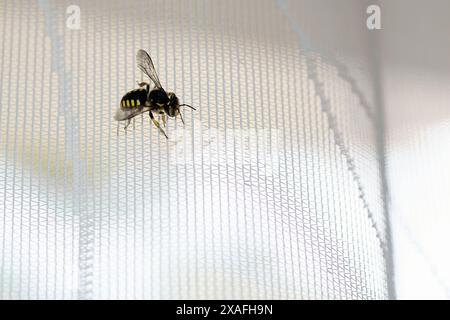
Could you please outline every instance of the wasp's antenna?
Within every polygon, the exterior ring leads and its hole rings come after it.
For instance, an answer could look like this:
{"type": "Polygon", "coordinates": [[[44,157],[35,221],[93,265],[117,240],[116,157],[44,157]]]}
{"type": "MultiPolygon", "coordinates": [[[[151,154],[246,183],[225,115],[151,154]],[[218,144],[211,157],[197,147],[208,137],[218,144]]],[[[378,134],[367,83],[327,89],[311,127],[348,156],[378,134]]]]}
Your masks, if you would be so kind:
{"type": "Polygon", "coordinates": [[[185,123],[182,115],[180,111],[179,113],[180,117],[182,121],[183,125],[185,125],[185,123]]]}
{"type": "Polygon", "coordinates": [[[194,110],[197,110],[195,108],[187,104],[181,104],[180,107],[182,106],[186,106],[194,110]]]}

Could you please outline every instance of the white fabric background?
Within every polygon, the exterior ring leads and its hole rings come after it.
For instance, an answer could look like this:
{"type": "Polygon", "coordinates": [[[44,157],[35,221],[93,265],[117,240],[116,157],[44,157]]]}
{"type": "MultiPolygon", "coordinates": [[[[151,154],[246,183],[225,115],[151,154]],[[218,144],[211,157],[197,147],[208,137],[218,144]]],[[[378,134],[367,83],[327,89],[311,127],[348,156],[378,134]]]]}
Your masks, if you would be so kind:
{"type": "MultiPolygon", "coordinates": [[[[70,30],[65,27],[66,9],[71,1],[2,1],[0,16],[1,57],[0,164],[0,298],[57,298],[253,298],[378,299],[393,297],[391,248],[384,196],[387,191],[382,169],[386,160],[392,217],[403,208],[412,196],[403,194],[405,177],[404,156],[399,156],[397,124],[403,120],[392,115],[390,105],[401,105],[388,94],[399,82],[384,68],[392,52],[378,60],[378,43],[390,49],[386,26],[377,34],[365,29],[366,1],[171,1],[77,1],[81,9],[81,30],[70,30]],[[163,139],[146,116],[137,119],[134,129],[116,134],[116,124],[112,118],[121,96],[143,77],[136,69],[134,56],[140,47],[151,53],[165,88],[174,90],[182,101],[197,106],[197,112],[185,111],[186,126],[170,121],[167,130],[170,140],[163,139]],[[388,136],[387,159],[381,154],[383,134],[388,136]],[[386,104],[386,131],[380,120],[383,100],[386,104]]],[[[396,270],[397,289],[400,294],[404,272],[396,270]]],[[[394,226],[394,239],[403,232],[394,226]]],[[[396,269],[405,260],[396,257],[396,269]]]]}

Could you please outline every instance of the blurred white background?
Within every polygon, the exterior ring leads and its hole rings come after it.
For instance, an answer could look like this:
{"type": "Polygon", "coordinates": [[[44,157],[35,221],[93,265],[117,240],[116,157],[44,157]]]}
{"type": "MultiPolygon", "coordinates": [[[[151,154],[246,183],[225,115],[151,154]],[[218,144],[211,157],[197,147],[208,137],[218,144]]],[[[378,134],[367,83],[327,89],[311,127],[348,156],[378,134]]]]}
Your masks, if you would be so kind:
{"type": "Polygon", "coordinates": [[[382,1],[384,22],[381,40],[382,83],[386,120],[386,156],[390,198],[389,209],[392,225],[395,280],[398,298],[409,298],[416,299],[429,298],[450,299],[450,232],[450,124],[450,42],[446,40],[450,37],[450,2],[434,0],[432,1],[382,1]]]}

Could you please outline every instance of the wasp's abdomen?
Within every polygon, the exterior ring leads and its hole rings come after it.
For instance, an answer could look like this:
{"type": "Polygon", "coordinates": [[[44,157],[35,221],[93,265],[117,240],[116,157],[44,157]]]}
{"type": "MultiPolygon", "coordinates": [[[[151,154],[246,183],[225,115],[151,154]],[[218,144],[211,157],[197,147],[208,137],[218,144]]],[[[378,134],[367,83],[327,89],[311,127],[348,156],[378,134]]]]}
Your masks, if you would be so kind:
{"type": "Polygon", "coordinates": [[[147,92],[144,88],[141,88],[130,91],[123,96],[121,100],[121,105],[120,103],[121,108],[130,108],[144,106],[147,99],[147,92]]]}

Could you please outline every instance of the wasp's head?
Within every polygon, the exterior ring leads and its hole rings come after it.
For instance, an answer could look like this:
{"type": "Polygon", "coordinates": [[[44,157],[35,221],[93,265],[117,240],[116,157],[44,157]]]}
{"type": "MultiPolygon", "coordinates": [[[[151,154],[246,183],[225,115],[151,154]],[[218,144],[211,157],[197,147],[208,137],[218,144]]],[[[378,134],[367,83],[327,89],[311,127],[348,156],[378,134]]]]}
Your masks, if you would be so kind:
{"type": "Polygon", "coordinates": [[[169,100],[166,104],[164,108],[167,115],[171,117],[174,117],[181,113],[180,112],[179,107],[180,109],[179,101],[175,94],[173,92],[169,92],[168,95],[169,100]]]}
{"type": "Polygon", "coordinates": [[[191,106],[186,104],[182,104],[180,105],[179,101],[175,94],[172,92],[166,93],[169,100],[164,106],[164,110],[167,115],[171,117],[175,117],[179,115],[184,125],[184,122],[183,117],[180,111],[180,107],[185,106],[186,106],[194,110],[197,110],[191,106]]]}

